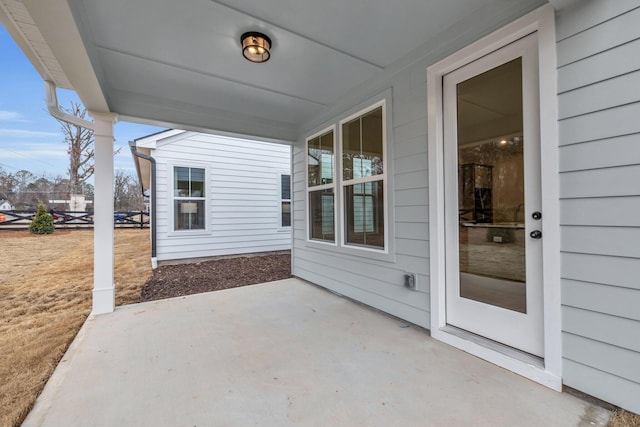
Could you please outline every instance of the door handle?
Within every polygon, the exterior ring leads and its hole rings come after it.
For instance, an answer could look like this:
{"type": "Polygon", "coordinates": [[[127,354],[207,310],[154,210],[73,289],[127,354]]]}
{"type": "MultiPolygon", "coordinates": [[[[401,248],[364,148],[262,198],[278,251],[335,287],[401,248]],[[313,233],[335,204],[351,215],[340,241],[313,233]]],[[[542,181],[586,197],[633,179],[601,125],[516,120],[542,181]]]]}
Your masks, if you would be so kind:
{"type": "Polygon", "coordinates": [[[542,232],[539,230],[535,230],[530,233],[530,237],[536,239],[540,239],[542,236],[542,232]]]}
{"type": "Polygon", "coordinates": [[[532,213],[532,218],[536,220],[540,220],[542,217],[542,213],[538,211],[536,211],[532,213]]]}

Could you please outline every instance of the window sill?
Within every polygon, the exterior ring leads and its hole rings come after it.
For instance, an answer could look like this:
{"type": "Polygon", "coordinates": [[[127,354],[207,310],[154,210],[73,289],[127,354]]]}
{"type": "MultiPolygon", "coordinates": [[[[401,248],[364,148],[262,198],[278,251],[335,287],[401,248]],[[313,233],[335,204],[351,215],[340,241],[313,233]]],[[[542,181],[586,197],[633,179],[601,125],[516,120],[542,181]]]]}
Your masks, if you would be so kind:
{"type": "Polygon", "coordinates": [[[175,230],[167,233],[167,237],[174,238],[182,238],[199,237],[210,236],[211,232],[208,230],[175,230]]]}
{"type": "Polygon", "coordinates": [[[305,245],[309,248],[356,257],[370,259],[383,262],[394,263],[396,262],[395,254],[384,250],[361,246],[344,245],[340,246],[335,243],[310,240],[307,240],[305,245]]]}
{"type": "Polygon", "coordinates": [[[334,248],[338,247],[337,246],[336,242],[319,240],[307,240],[306,243],[309,247],[313,247],[323,249],[334,248]]]}

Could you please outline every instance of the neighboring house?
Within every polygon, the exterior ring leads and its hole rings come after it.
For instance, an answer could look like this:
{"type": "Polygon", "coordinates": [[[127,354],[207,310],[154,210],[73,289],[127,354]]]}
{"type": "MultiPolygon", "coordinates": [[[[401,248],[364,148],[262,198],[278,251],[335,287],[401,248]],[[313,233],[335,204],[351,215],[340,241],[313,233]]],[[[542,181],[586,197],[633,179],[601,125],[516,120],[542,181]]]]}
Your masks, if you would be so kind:
{"type": "Polygon", "coordinates": [[[156,164],[156,188],[154,196],[151,185],[153,179],[150,161],[134,155],[133,157],[143,190],[152,199],[156,197],[155,225],[151,229],[156,235],[156,256],[159,261],[284,250],[291,249],[291,148],[286,145],[176,130],[168,130],[135,140],[131,145],[133,149],[153,158],[156,164]]]}
{"type": "Polygon", "coordinates": [[[0,199],[0,210],[14,210],[15,208],[8,200],[0,199]]]}
{"type": "MultiPolygon", "coordinates": [[[[185,4],[168,0],[127,2],[49,0],[45,2],[0,0],[0,19],[49,85],[49,104],[56,115],[55,85],[76,90],[96,121],[87,125],[96,129],[96,268],[94,282],[94,314],[113,311],[113,252],[111,200],[113,123],[117,115],[147,123],[291,142],[293,146],[292,274],[428,329],[433,337],[560,391],[565,385],[640,413],[640,143],[640,0],[466,0],[434,2],[363,0],[308,2],[201,2],[185,4]],[[252,25],[269,35],[274,43],[268,64],[254,64],[241,57],[239,36],[252,25]]],[[[166,152],[179,167],[183,152],[166,152]]],[[[242,186],[242,178],[229,177],[229,181],[242,186]]]]}

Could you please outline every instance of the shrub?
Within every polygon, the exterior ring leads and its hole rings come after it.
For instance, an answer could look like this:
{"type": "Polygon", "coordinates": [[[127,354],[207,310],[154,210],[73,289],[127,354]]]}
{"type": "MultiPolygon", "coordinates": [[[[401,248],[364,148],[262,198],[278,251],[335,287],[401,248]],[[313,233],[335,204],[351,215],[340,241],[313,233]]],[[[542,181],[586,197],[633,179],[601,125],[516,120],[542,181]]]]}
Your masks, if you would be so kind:
{"type": "Polygon", "coordinates": [[[45,207],[43,203],[39,203],[36,214],[33,219],[29,226],[29,231],[33,234],[52,234],[55,228],[53,216],[47,212],[45,207]]]}

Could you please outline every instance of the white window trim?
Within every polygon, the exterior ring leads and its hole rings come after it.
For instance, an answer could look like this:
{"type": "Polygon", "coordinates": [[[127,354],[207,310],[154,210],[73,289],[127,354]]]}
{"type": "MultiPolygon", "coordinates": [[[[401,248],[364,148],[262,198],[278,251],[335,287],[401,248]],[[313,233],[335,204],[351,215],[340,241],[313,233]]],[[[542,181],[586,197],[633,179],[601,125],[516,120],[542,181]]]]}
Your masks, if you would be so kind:
{"type": "Polygon", "coordinates": [[[168,227],[169,231],[167,234],[168,237],[186,237],[207,235],[211,235],[211,226],[210,228],[211,216],[209,210],[209,206],[211,197],[210,172],[208,164],[204,163],[190,162],[180,162],[178,163],[167,163],[168,170],[167,173],[169,200],[168,207],[168,216],[169,222],[168,227]],[[185,230],[175,230],[175,223],[174,201],[186,198],[175,196],[174,181],[175,167],[183,167],[204,169],[205,173],[205,196],[200,198],[190,197],[187,199],[204,200],[205,210],[205,214],[204,218],[205,224],[205,229],[185,230]]]}
{"type": "MultiPolygon", "coordinates": [[[[353,118],[365,111],[372,109],[377,105],[384,102],[385,106],[383,121],[383,129],[386,147],[384,170],[386,176],[384,184],[385,221],[385,250],[369,248],[365,246],[347,245],[342,245],[342,198],[337,193],[337,188],[342,188],[339,184],[341,173],[341,165],[340,152],[336,149],[335,162],[334,167],[336,172],[334,193],[335,197],[335,218],[336,230],[335,243],[309,239],[308,192],[305,192],[305,210],[306,238],[305,243],[306,247],[316,250],[330,251],[347,257],[351,257],[355,260],[362,258],[369,260],[392,263],[396,263],[394,223],[395,225],[394,199],[391,190],[393,186],[394,166],[392,152],[388,147],[393,147],[392,118],[392,89],[388,88],[362,102],[314,129],[312,135],[305,140],[305,150],[307,149],[306,141],[333,128],[334,132],[334,147],[339,141],[340,136],[338,126],[339,121],[348,120],[341,117],[353,118]]],[[[305,168],[305,188],[307,185],[308,172],[305,168]]],[[[305,151],[305,164],[308,169],[308,159],[305,151]]]]}
{"type": "Polygon", "coordinates": [[[562,387],[561,304],[560,292],[559,187],[557,125],[557,95],[555,24],[554,8],[550,5],[545,5],[427,68],[428,113],[429,194],[430,271],[431,315],[431,335],[435,338],[559,391],[562,387]],[[544,365],[539,367],[513,357],[498,348],[493,348],[456,335],[447,331],[445,307],[445,284],[444,187],[443,154],[444,150],[443,123],[443,100],[442,77],[450,72],[533,32],[538,32],[540,94],[541,175],[542,186],[543,226],[545,233],[543,256],[544,365]]]}
{"type": "Polygon", "coordinates": [[[312,134],[305,139],[305,149],[304,153],[305,161],[305,207],[304,211],[306,215],[305,221],[306,227],[306,242],[314,245],[329,246],[336,247],[338,241],[338,196],[336,191],[338,175],[337,170],[338,164],[337,159],[338,155],[337,150],[337,132],[336,125],[332,125],[312,134]],[[310,232],[310,225],[309,192],[325,190],[326,189],[333,189],[334,195],[334,242],[330,241],[317,239],[311,239],[310,232]],[[317,137],[327,134],[333,131],[333,168],[334,174],[332,183],[313,186],[309,187],[309,164],[308,145],[309,141],[317,137]]]}
{"type": "Polygon", "coordinates": [[[278,203],[278,210],[279,214],[278,221],[278,228],[282,231],[289,231],[292,229],[293,219],[293,185],[292,176],[291,172],[281,172],[277,174],[278,182],[278,196],[279,194],[278,203]],[[286,201],[290,202],[290,225],[286,226],[282,224],[282,202],[286,201]],[[283,199],[282,189],[282,176],[289,176],[290,180],[290,199],[283,199]]]}
{"type": "Polygon", "coordinates": [[[342,160],[343,146],[343,136],[342,129],[343,125],[376,109],[382,106],[382,139],[383,173],[378,175],[348,180],[344,180],[342,166],[341,162],[338,175],[340,186],[340,208],[339,213],[341,236],[341,246],[346,248],[371,252],[389,254],[389,215],[387,175],[387,169],[389,165],[387,143],[387,120],[386,100],[383,99],[365,108],[360,110],[339,121],[338,125],[339,131],[339,146],[337,156],[342,160]],[[348,186],[362,183],[382,181],[384,214],[384,248],[377,248],[372,246],[360,245],[346,242],[346,230],[345,189],[348,186]]]}

